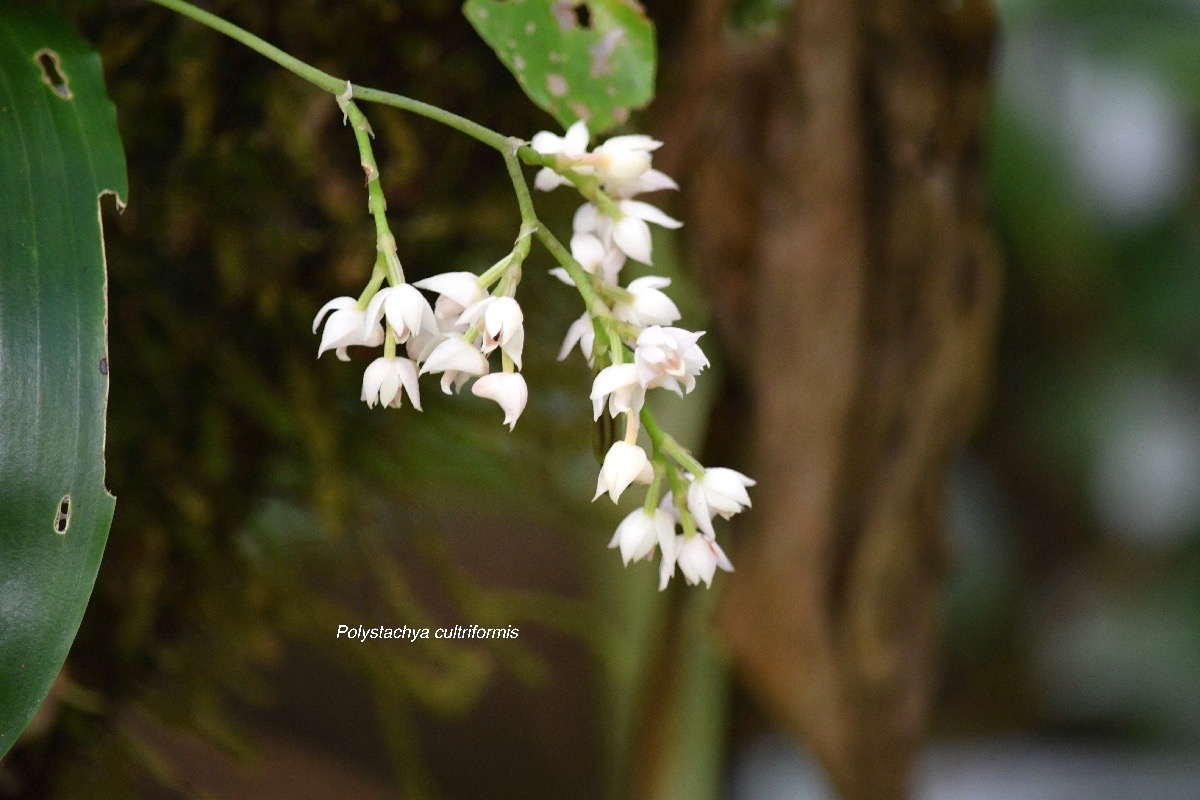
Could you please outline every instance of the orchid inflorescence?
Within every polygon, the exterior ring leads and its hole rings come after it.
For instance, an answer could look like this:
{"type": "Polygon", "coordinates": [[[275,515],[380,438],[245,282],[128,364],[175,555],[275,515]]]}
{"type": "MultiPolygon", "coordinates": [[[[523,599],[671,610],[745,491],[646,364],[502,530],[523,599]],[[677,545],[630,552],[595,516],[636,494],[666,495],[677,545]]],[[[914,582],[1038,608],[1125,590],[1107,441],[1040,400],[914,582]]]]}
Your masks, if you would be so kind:
{"type": "Polygon", "coordinates": [[[511,251],[483,273],[449,272],[407,284],[384,213],[385,205],[370,144],[370,128],[352,100],[338,98],[356,134],[367,178],[370,209],[376,220],[378,255],[373,276],[359,298],[338,297],[321,308],[314,321],[314,333],[325,321],[318,356],[331,349],[344,361],[349,346],[383,347],[383,355],[366,366],[361,397],[370,406],[401,407],[404,394],[421,410],[419,376],[440,372],[443,393],[459,392],[470,381],[472,394],[495,401],[504,412],[504,421],[512,430],[526,405],[529,390],[521,371],[524,340],[523,312],[515,297],[533,235],[542,240],[561,265],[550,272],[581,294],[586,312],[568,328],[559,360],[578,348],[595,373],[591,393],[594,418],[624,416],[626,434],[605,453],[593,500],[607,493],[614,503],[634,482],[647,485],[644,504],[621,521],[609,546],[619,549],[624,562],[652,558],[656,546],[661,552],[659,589],[665,589],[677,567],[688,584],[711,583],[717,568],[734,569],[714,536],[713,517],[729,518],[750,505],[747,489],[756,482],[735,470],[705,467],[659,427],[645,403],[647,390],[663,387],[681,396],[691,392],[709,361],[697,343],[703,334],[672,326],[682,315],[664,291],[670,279],[648,275],[621,286],[620,275],[627,259],[652,264],[651,223],[674,229],[682,224],[649,203],[633,199],[637,194],[679,187],[670,177],[652,167],[652,154],[662,143],[646,135],[616,136],[588,151],[589,133],[583,120],[575,123],[561,136],[543,130],[528,143],[515,140],[507,161],[521,207],[523,225],[511,251]],[[515,157],[540,167],[534,186],[543,192],[570,185],[586,200],[574,215],[569,251],[540,226],[515,157]],[[488,357],[498,351],[501,371],[493,371],[488,357]],[[642,430],[651,445],[649,454],[637,443],[642,430]],[[420,290],[438,295],[432,306],[420,290]]]}

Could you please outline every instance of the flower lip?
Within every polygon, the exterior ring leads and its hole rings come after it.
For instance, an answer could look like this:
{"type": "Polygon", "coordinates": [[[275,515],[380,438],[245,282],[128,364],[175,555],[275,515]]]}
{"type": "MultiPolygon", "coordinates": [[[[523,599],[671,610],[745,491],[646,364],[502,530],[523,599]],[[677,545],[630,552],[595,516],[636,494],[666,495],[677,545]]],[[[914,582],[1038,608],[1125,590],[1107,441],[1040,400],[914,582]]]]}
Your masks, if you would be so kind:
{"type": "Polygon", "coordinates": [[[527,404],[528,390],[524,377],[518,372],[489,373],[478,378],[472,386],[472,393],[479,397],[495,401],[505,413],[504,423],[512,430],[527,404]]]}

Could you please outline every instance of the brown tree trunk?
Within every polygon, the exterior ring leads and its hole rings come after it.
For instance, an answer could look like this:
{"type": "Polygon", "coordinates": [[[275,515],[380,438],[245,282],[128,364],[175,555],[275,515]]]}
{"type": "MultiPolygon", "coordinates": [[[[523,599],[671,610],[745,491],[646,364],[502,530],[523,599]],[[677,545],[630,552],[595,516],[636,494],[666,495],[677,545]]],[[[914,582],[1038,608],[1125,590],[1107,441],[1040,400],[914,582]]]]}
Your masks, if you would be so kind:
{"type": "Polygon", "coordinates": [[[760,483],[735,548],[736,578],[729,582],[718,620],[741,677],[767,711],[811,746],[844,800],[905,798],[935,684],[945,474],[978,417],[987,385],[1000,287],[999,263],[986,223],[981,140],[993,19],[985,1],[798,0],[781,34],[757,45],[732,44],[721,34],[722,2],[700,4],[689,50],[699,54],[679,111],[663,134],[688,140],[686,202],[695,256],[709,281],[724,342],[732,348],[749,400],[748,464],[760,483]]]}

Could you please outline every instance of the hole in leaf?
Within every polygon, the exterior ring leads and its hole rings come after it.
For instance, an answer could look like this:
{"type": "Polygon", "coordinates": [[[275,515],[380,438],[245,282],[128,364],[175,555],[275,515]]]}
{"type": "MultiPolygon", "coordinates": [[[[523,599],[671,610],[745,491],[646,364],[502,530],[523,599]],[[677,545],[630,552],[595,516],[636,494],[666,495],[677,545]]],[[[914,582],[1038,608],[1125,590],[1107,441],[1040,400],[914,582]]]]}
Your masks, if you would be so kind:
{"type": "Polygon", "coordinates": [[[591,15],[589,7],[585,4],[578,4],[573,9],[577,24],[582,28],[586,29],[590,28],[591,22],[591,15]]]}
{"type": "Polygon", "coordinates": [[[65,534],[69,526],[71,511],[71,496],[67,493],[60,501],[57,511],[54,524],[55,531],[60,534],[65,534]]]}
{"type": "Polygon", "coordinates": [[[52,88],[55,93],[62,99],[72,99],[73,96],[69,88],[67,76],[61,70],[58,54],[52,50],[42,48],[35,56],[35,60],[41,70],[43,81],[52,88]]]}

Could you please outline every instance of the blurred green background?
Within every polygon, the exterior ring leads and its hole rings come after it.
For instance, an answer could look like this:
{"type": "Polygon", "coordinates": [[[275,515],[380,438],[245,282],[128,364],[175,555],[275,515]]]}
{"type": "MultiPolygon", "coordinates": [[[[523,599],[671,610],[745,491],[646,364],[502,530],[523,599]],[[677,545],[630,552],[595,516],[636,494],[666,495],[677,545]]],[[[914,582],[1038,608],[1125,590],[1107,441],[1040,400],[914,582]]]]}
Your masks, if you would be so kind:
{"type": "MultiPolygon", "coordinates": [[[[623,785],[639,705],[661,688],[646,678],[665,604],[708,602],[703,596],[657,595],[649,565],[624,569],[605,546],[620,513],[587,503],[595,479],[584,365],[555,361],[561,335],[580,310],[571,293],[530,262],[524,284],[530,405],[511,436],[494,405],[468,395],[448,399],[425,383],[425,412],[368,410],[358,399],[363,362],[316,361],[311,316],[331,296],[357,293],[370,270],[374,239],[353,141],[331,100],[236,44],[161,10],[130,0],[57,1],[102,54],[130,160],[130,206],[121,217],[107,213],[111,354],[107,480],[119,503],[97,590],[63,678],[27,740],[0,767],[2,797],[257,796],[389,796],[390,787],[451,797],[604,797],[623,785]],[[461,623],[518,625],[520,639],[488,645],[360,645],[333,638],[340,623],[427,626],[461,623]]],[[[947,639],[935,734],[941,740],[1067,741],[1174,753],[1200,740],[1200,230],[1196,169],[1200,156],[1200,7],[1182,0],[1005,0],[988,155],[996,224],[1009,264],[999,363],[989,421],[952,474],[952,570],[947,587],[947,639]]],[[[329,72],[433,102],[524,137],[555,123],[531,106],[451,2],[370,0],[276,3],[223,0],[207,6],[329,72]]],[[[509,248],[519,222],[500,162],[473,142],[391,109],[367,108],[402,260],[410,277],[487,267],[509,248]]],[[[774,797],[735,765],[767,727],[740,697],[729,700],[701,632],[689,632],[699,647],[698,786],[746,797],[774,797]],[[732,759],[734,782],[719,778],[732,759]]],[[[677,256],[683,237],[656,242],[659,269],[671,273],[687,327],[704,328],[706,312],[677,256]]],[[[735,3],[730,35],[758,36],[787,3],[735,3]]],[[[686,11],[654,2],[666,79],[686,11]]],[[[710,396],[665,410],[683,436],[699,446],[710,396]]],[[[550,223],[566,228],[574,204],[558,196],[536,198],[550,223]]]]}

